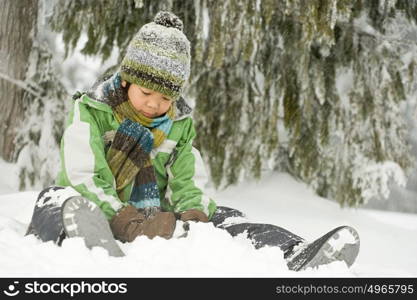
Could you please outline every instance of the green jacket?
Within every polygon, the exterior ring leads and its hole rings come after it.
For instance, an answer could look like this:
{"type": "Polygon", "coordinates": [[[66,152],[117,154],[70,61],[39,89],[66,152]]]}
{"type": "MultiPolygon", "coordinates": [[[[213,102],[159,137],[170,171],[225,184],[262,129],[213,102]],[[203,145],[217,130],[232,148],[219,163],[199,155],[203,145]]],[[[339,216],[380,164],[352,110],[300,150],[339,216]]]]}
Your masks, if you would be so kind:
{"type": "MultiPolygon", "coordinates": [[[[127,204],[133,186],[133,182],[124,189],[119,197],[115,188],[115,180],[106,160],[106,148],[105,136],[118,128],[119,124],[113,114],[111,107],[104,103],[91,99],[86,94],[75,101],[66,126],[61,142],[61,168],[55,183],[60,186],[71,186],[83,196],[97,204],[109,220],[115,215],[116,211],[127,204]]],[[[205,194],[204,187],[208,177],[199,151],[191,145],[196,134],[192,119],[189,113],[181,115],[175,120],[170,132],[163,144],[151,152],[152,165],[154,166],[160,195],[161,207],[163,211],[181,212],[191,209],[197,209],[203,211],[210,219],[216,209],[216,203],[205,194]]],[[[181,110],[181,107],[177,106],[177,110],[181,110]]]]}

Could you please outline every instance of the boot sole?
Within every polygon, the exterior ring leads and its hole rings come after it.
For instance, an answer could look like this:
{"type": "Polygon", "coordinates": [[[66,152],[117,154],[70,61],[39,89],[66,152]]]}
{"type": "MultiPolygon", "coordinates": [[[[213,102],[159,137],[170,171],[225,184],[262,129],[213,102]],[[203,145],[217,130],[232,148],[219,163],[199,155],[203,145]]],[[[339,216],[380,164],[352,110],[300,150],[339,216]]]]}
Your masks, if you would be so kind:
{"type": "Polygon", "coordinates": [[[65,201],[62,206],[62,220],[65,232],[68,237],[80,237],[84,238],[85,244],[89,249],[96,246],[101,247],[107,250],[110,256],[119,257],[126,256],[116,243],[108,222],[105,216],[99,207],[91,201],[79,196],[74,196],[65,201]]]}
{"type": "Polygon", "coordinates": [[[331,231],[304,248],[299,255],[305,256],[303,263],[297,266],[289,264],[289,268],[296,271],[304,270],[308,268],[316,268],[319,266],[328,264],[337,261],[344,261],[349,268],[355,261],[358,255],[360,246],[360,240],[357,231],[351,227],[347,226],[341,226],[331,231]],[[311,248],[306,251],[310,246],[311,248]]]}

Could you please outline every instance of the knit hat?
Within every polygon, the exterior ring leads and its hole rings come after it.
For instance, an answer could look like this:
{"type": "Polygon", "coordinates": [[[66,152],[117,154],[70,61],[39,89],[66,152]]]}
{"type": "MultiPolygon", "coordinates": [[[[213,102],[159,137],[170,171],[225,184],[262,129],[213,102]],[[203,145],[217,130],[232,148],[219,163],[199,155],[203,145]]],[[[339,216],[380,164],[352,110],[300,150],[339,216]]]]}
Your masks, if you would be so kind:
{"type": "Polygon", "coordinates": [[[129,44],[126,55],[122,61],[120,74],[123,80],[142,86],[161,93],[170,97],[175,100],[180,96],[185,83],[188,79],[190,72],[190,43],[183,31],[183,23],[177,16],[170,12],[165,11],[161,11],[156,14],[153,22],[145,24],[134,37],[129,44]]]}

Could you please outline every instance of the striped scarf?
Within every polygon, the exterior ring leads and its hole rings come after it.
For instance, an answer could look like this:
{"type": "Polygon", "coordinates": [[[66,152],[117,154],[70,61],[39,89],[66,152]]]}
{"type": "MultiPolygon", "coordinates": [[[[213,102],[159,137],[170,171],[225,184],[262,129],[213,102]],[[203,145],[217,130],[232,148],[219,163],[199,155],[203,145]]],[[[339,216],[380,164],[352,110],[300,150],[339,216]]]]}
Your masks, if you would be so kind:
{"type": "Polygon", "coordinates": [[[150,154],[153,149],[159,147],[163,142],[167,136],[172,126],[175,115],[175,110],[173,104],[165,115],[157,118],[148,118],[135,110],[127,96],[127,93],[119,91],[120,86],[118,82],[120,78],[118,76],[111,83],[110,88],[104,81],[100,95],[109,96],[107,101],[111,106],[116,119],[120,125],[115,135],[112,143],[107,153],[106,158],[108,164],[115,178],[116,184],[116,189],[119,195],[124,188],[134,180],[133,188],[130,196],[129,203],[139,209],[150,207],[160,207],[160,199],[154,167],[152,166],[150,154]]]}

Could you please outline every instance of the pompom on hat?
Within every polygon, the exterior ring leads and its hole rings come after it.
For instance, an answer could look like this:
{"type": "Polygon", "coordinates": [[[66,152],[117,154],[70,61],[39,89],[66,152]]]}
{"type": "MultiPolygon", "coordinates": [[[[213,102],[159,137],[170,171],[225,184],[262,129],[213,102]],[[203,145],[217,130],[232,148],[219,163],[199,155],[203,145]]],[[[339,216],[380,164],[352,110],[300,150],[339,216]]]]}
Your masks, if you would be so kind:
{"type": "Polygon", "coordinates": [[[123,59],[120,68],[120,72],[122,80],[139,85],[152,90],[157,91],[175,100],[178,99],[182,92],[185,83],[188,79],[190,74],[190,43],[183,31],[183,23],[175,14],[165,11],[160,11],[155,16],[153,22],[143,25],[139,31],[130,42],[128,46],[126,55],[123,59]]]}

